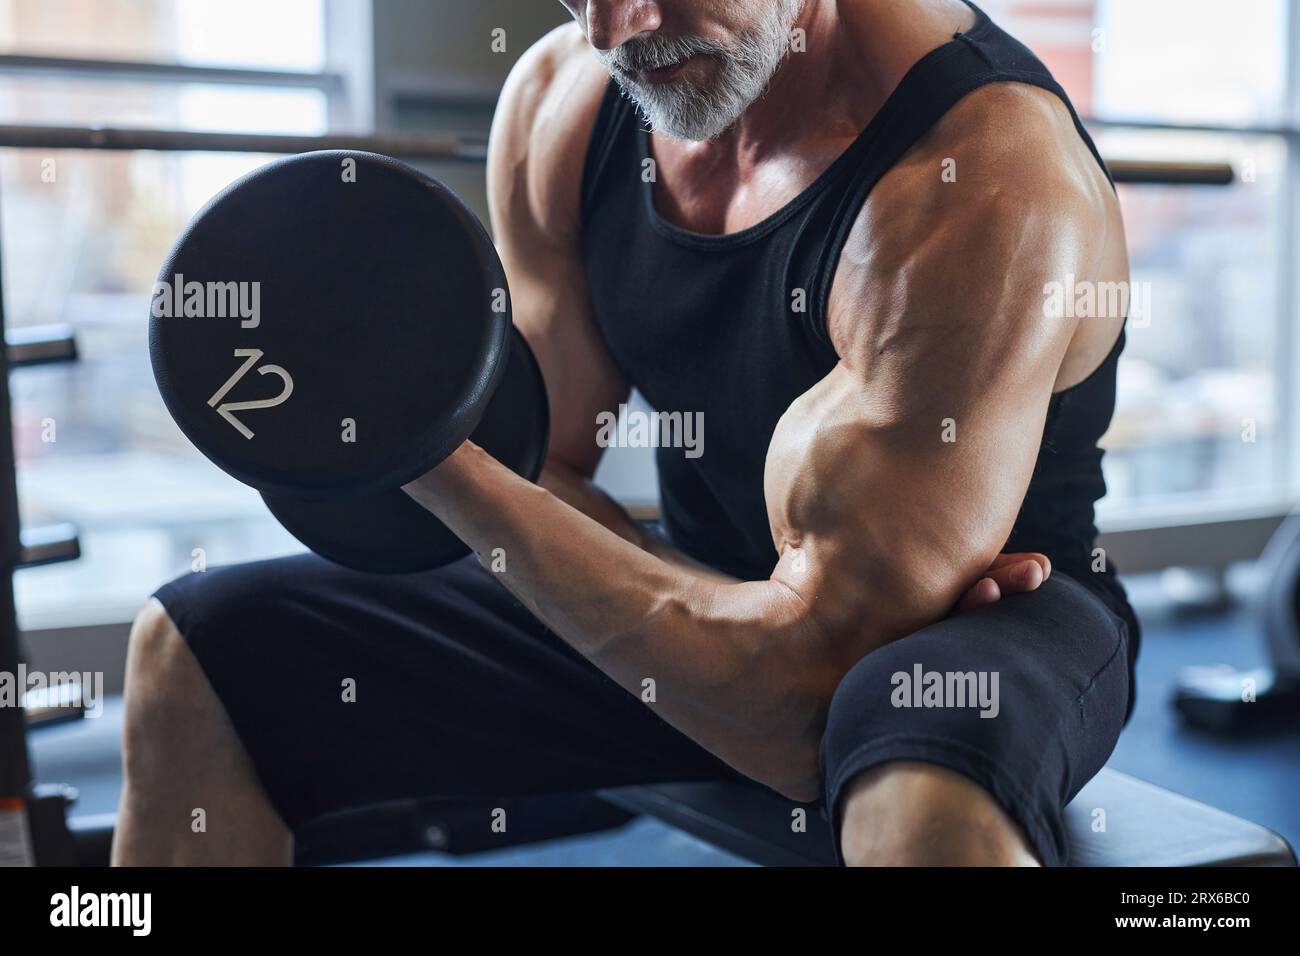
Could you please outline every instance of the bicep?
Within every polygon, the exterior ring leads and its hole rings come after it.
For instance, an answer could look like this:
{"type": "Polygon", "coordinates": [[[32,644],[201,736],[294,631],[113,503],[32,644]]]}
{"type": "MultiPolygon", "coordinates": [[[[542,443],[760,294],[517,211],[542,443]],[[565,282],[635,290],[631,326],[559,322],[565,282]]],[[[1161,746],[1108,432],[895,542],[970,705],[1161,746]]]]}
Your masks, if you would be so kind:
{"type": "MultiPolygon", "coordinates": [[[[772,531],[781,559],[774,575],[799,593],[832,632],[851,631],[859,641],[893,640],[943,616],[995,557],[1009,535],[1032,474],[1047,405],[1047,394],[1017,403],[995,393],[978,400],[954,401],[957,407],[945,415],[926,402],[912,412],[881,414],[877,399],[843,363],[791,406],[779,425],[768,455],[766,482],[772,531]]],[[[938,381],[929,384],[937,393],[946,391],[938,381]]]]}
{"type": "Polygon", "coordinates": [[[1072,242],[1070,222],[1044,223],[1019,213],[975,230],[953,221],[949,228],[917,236],[897,259],[868,258],[845,269],[832,333],[842,360],[829,375],[792,405],[778,426],[768,458],[767,493],[774,538],[783,555],[776,574],[801,593],[839,629],[870,621],[868,640],[892,640],[943,616],[995,557],[1010,535],[1033,473],[1056,375],[1074,329],[1067,322],[1043,318],[1043,284],[1058,273],[1089,274],[1088,245],[1072,242]]]}

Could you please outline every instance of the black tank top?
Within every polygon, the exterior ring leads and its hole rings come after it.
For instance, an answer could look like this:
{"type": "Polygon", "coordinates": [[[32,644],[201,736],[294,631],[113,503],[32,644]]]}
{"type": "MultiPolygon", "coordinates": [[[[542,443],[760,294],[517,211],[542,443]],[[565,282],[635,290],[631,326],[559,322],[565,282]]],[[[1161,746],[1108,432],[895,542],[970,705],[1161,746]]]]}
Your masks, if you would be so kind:
{"type": "MultiPolygon", "coordinates": [[[[608,350],[628,381],[660,412],[703,413],[704,454],[689,457],[681,447],[656,449],[663,526],[675,546],[706,564],[747,580],[767,578],[778,558],[769,528],[763,484],[766,453],[778,420],[795,399],[825,377],[839,361],[824,327],[830,285],[846,238],[869,192],[891,167],[962,97],[987,84],[1012,80],[1048,89],[1070,106],[1079,134],[1106,168],[1062,88],[1038,59],[972,4],[978,22],[917,62],[855,142],[807,189],[783,208],[750,228],[728,235],[701,235],[672,225],[657,213],[643,164],[650,155],[649,135],[632,105],[611,82],[599,112],[586,159],[582,198],[586,271],[594,314],[608,350]],[[804,290],[807,309],[795,311],[796,290],[804,290]]],[[[1032,480],[1005,551],[1039,551],[1128,611],[1111,569],[1094,573],[1094,502],[1105,494],[1098,440],[1108,427],[1114,408],[1117,360],[1125,342],[1122,334],[1109,355],[1085,381],[1052,397],[1032,480]]]]}

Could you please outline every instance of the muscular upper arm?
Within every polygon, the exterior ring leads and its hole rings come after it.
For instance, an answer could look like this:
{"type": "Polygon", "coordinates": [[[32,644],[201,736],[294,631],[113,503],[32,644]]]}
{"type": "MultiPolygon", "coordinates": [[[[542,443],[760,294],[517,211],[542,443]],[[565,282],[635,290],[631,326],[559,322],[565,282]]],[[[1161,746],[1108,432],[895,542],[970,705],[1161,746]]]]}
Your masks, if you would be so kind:
{"type": "Polygon", "coordinates": [[[1073,320],[1044,318],[1044,286],[1072,274],[1084,281],[1098,270],[1108,222],[1105,180],[1094,177],[1061,139],[1066,134],[1048,106],[1033,98],[1027,114],[988,134],[966,128],[981,103],[957,111],[885,178],[865,205],[841,259],[831,297],[827,328],[842,360],[826,378],[792,405],[778,426],[768,456],[766,488],[774,537],[782,558],[774,576],[798,592],[822,623],[875,641],[893,639],[943,616],[995,557],[1010,533],[1032,474],[1053,385],[1075,330],[1073,320]],[[942,181],[943,160],[956,157],[957,182],[942,181]]]}
{"type": "Polygon", "coordinates": [[[589,477],[601,455],[594,438],[597,412],[616,407],[629,390],[609,357],[591,315],[581,247],[580,199],[585,153],[608,76],[572,23],[550,33],[519,59],[504,87],[493,124],[488,157],[488,197],[494,236],[510,285],[514,321],[532,346],[544,373],[551,410],[550,457],[589,477]]]}

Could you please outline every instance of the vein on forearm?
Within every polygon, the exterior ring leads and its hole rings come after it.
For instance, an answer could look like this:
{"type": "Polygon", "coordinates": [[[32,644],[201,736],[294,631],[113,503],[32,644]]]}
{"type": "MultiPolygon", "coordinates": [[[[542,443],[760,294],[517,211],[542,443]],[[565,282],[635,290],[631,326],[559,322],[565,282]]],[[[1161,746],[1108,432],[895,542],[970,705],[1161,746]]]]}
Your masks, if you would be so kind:
{"type": "Polygon", "coordinates": [[[494,549],[503,549],[506,569],[498,577],[539,619],[628,691],[639,694],[646,677],[655,680],[658,707],[680,728],[702,740],[713,733],[707,722],[734,726],[782,713],[799,691],[813,649],[802,644],[804,600],[780,581],[729,582],[670,564],[574,508],[548,490],[519,478],[478,453],[416,494],[475,550],[481,562],[491,569],[494,549]]]}

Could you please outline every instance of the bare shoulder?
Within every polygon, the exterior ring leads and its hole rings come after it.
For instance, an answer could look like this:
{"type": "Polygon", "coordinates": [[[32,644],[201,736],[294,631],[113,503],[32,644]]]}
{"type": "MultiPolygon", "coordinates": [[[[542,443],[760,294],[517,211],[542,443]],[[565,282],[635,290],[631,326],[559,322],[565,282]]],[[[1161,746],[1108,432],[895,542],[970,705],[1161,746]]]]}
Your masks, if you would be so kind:
{"type": "Polygon", "coordinates": [[[1030,84],[1005,82],[986,85],[967,95],[944,116],[917,149],[918,158],[938,152],[968,160],[976,177],[1011,174],[1032,184],[1047,183],[1064,187],[1072,185],[1080,194],[1090,194],[1100,185],[1105,187],[1106,179],[1084,141],[1078,134],[1072,114],[1064,102],[1052,92],[1030,84]]]}
{"type": "Polygon", "coordinates": [[[543,231],[576,229],[583,167],[589,139],[609,76],[596,58],[576,24],[569,23],[550,32],[530,48],[514,66],[502,91],[492,129],[488,165],[489,195],[494,221],[503,220],[517,229],[524,220],[537,224],[543,231]]]}
{"type": "Polygon", "coordinates": [[[1117,237],[1122,238],[1117,204],[1107,178],[1075,128],[1071,114],[1059,97],[1039,88],[1019,83],[1000,83],[981,88],[964,98],[888,172],[865,202],[846,244],[832,292],[829,331],[842,357],[878,355],[884,339],[905,355],[909,344],[919,353],[929,346],[924,336],[978,335],[984,340],[1032,337],[1031,350],[1056,353],[1057,362],[1070,338],[1070,327],[1057,323],[1047,341],[1040,308],[1044,283],[1070,273],[1084,278],[1101,270],[1117,237]],[[903,303],[914,318],[919,311],[933,320],[898,327],[903,303]]]}
{"type": "Polygon", "coordinates": [[[883,177],[862,211],[875,227],[906,225],[917,234],[945,230],[962,223],[1004,228],[1044,214],[1062,228],[1100,226],[1115,198],[1104,174],[1074,126],[1069,110],[1057,96],[1040,88],[1020,83],[999,83],[980,88],[962,99],[883,177]],[[921,215],[900,215],[909,209],[921,215]]]}

